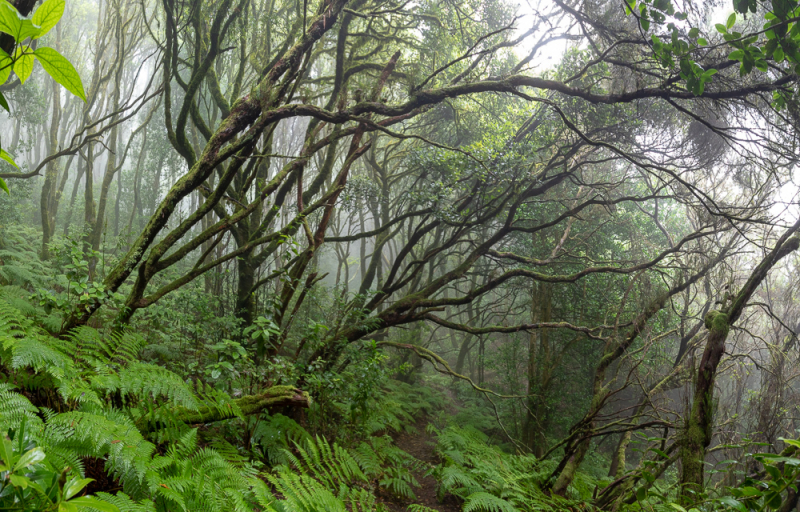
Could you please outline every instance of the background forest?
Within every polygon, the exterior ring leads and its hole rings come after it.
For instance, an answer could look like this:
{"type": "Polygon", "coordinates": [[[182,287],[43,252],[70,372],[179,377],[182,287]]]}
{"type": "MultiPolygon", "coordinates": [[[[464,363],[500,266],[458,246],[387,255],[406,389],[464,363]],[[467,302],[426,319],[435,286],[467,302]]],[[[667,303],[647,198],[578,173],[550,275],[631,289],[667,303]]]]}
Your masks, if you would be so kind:
{"type": "Polygon", "coordinates": [[[521,4],[504,0],[0,0],[0,460],[0,510],[75,511],[619,511],[789,511],[798,507],[800,413],[800,170],[800,8],[797,0],[553,0],[521,4]]]}

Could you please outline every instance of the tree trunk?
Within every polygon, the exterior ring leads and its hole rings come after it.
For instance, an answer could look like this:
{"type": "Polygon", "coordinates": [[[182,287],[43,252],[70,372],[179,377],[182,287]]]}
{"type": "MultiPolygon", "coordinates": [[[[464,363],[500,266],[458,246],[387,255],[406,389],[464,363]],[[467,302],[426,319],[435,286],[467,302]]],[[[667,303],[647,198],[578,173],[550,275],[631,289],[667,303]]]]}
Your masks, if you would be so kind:
{"type": "Polygon", "coordinates": [[[685,502],[693,502],[702,490],[704,482],[704,465],[706,450],[711,441],[713,421],[713,395],[716,372],[725,348],[725,343],[729,330],[729,318],[727,314],[719,311],[710,311],[706,317],[706,326],[709,332],[705,349],[700,363],[691,411],[686,424],[686,429],[681,449],[682,474],[681,479],[681,496],[685,502]]]}
{"type": "Polygon", "coordinates": [[[238,276],[235,315],[241,322],[243,328],[252,325],[256,312],[256,306],[254,290],[255,281],[255,277],[257,269],[252,262],[253,251],[249,251],[242,254],[237,260],[237,272],[238,276]]]}
{"type": "MultiPolygon", "coordinates": [[[[530,450],[536,457],[540,457],[544,454],[546,447],[545,429],[547,422],[547,405],[545,400],[548,395],[553,373],[553,356],[550,344],[549,333],[547,329],[537,329],[531,331],[529,335],[528,382],[528,393],[526,417],[524,427],[524,440],[530,450]]],[[[550,322],[552,318],[552,285],[548,283],[534,283],[532,287],[531,308],[531,323],[550,322]]]]}
{"type": "Polygon", "coordinates": [[[723,311],[711,311],[706,315],[705,324],[709,332],[705,349],[698,370],[698,375],[692,403],[692,409],[687,419],[685,430],[681,443],[680,454],[682,469],[680,482],[682,502],[692,503],[704,489],[704,464],[707,448],[712,439],[713,418],[714,382],[718,366],[725,349],[725,343],[730,327],[737,321],[746,305],[769,271],[780,259],[797,250],[800,245],[800,235],[795,234],[800,228],[800,219],[794,225],[783,234],[772,251],[770,251],[753,271],[739,293],[731,297],[732,301],[731,305],[723,311]]]}
{"type": "MultiPolygon", "coordinates": [[[[41,256],[43,260],[49,260],[49,245],[55,229],[54,197],[57,189],[58,163],[55,159],[47,163],[45,167],[45,178],[41,192],[40,206],[41,210],[42,240],[41,256]]],[[[58,141],[58,129],[61,115],[60,94],[60,86],[53,81],[52,86],[52,114],[48,140],[49,146],[47,150],[47,154],[53,154],[57,151],[58,141]]]]}

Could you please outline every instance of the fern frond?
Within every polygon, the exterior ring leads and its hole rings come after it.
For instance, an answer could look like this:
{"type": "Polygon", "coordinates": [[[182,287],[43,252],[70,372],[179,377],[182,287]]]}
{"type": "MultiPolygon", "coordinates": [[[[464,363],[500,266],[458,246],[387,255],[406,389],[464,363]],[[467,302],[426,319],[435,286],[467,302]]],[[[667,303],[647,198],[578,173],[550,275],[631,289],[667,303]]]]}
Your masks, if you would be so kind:
{"type": "Polygon", "coordinates": [[[38,415],[38,409],[23,395],[14,391],[12,385],[5,383],[0,383],[0,432],[18,428],[24,419],[26,419],[28,426],[37,430],[41,428],[42,422],[38,415]]]}
{"type": "Polygon", "coordinates": [[[295,443],[295,448],[300,456],[297,457],[290,453],[286,454],[292,465],[302,473],[312,475],[330,489],[335,489],[342,485],[347,485],[357,480],[368,481],[357,462],[349,452],[335,443],[331,445],[324,438],[317,436],[314,440],[310,440],[302,445],[295,443]]]}
{"type": "Polygon", "coordinates": [[[477,492],[467,496],[462,512],[518,512],[518,509],[506,500],[485,492],[477,492]]]}
{"type": "Polygon", "coordinates": [[[118,508],[120,512],[156,512],[155,504],[150,500],[142,500],[141,502],[137,502],[130,498],[127,494],[120,492],[115,495],[107,493],[101,492],[96,495],[101,499],[112,504],[118,508]]]}
{"type": "Polygon", "coordinates": [[[146,440],[129,418],[119,413],[108,411],[103,415],[74,411],[56,415],[48,421],[43,435],[46,446],[54,446],[68,448],[81,456],[106,457],[106,471],[120,481],[124,486],[136,482],[140,484],[150,469],[149,465],[155,446],[146,440]]]}
{"type": "Polygon", "coordinates": [[[130,394],[141,399],[150,400],[160,397],[166,399],[174,405],[179,405],[195,411],[199,405],[192,388],[178,375],[162,367],[147,363],[135,362],[119,371],[120,391],[124,394],[130,394]]]}
{"type": "Polygon", "coordinates": [[[306,475],[293,473],[287,470],[282,470],[276,475],[267,475],[269,482],[274,486],[277,493],[282,496],[283,500],[275,500],[271,505],[274,512],[343,512],[347,510],[345,503],[312,477],[306,475]]]}

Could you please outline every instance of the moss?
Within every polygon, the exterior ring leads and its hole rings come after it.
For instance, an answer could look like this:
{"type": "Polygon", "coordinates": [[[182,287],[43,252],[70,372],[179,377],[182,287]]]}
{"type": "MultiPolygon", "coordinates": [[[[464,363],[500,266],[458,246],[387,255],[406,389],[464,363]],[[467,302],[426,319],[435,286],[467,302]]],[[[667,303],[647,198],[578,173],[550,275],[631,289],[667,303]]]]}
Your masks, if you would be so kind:
{"type": "MultiPolygon", "coordinates": [[[[306,407],[312,402],[308,393],[291,386],[273,386],[261,394],[244,396],[233,401],[243,415],[256,414],[271,407],[285,406],[306,407]]],[[[180,407],[173,410],[174,418],[189,424],[208,423],[232,418],[236,416],[234,408],[229,406],[225,407],[210,407],[204,406],[195,411],[180,407]]]]}
{"type": "Polygon", "coordinates": [[[729,328],[728,315],[719,311],[710,311],[705,318],[705,325],[707,329],[713,333],[723,336],[727,335],[729,328]]]}

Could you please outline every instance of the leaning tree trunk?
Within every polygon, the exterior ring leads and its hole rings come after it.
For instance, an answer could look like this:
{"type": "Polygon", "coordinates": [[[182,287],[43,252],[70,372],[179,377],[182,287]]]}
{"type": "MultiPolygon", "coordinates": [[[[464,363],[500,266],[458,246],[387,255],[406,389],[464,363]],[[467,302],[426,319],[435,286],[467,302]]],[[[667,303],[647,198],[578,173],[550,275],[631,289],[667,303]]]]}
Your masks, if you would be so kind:
{"type": "Polygon", "coordinates": [[[744,308],[771,268],[781,259],[800,247],[800,235],[795,234],[800,228],[800,219],[778,240],[774,248],[759,264],[753,271],[738,295],[734,296],[731,305],[722,311],[711,311],[706,315],[705,324],[709,332],[705,348],[698,371],[691,411],[687,418],[685,431],[681,441],[680,454],[682,469],[680,482],[682,500],[686,503],[693,502],[704,488],[704,464],[707,448],[711,442],[713,425],[713,415],[714,383],[718,366],[725,349],[725,344],[730,328],[739,318],[744,308]]]}

